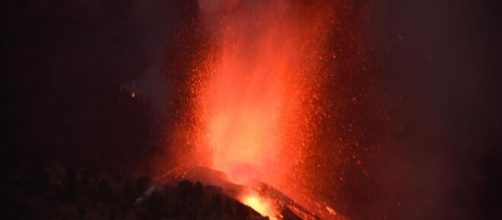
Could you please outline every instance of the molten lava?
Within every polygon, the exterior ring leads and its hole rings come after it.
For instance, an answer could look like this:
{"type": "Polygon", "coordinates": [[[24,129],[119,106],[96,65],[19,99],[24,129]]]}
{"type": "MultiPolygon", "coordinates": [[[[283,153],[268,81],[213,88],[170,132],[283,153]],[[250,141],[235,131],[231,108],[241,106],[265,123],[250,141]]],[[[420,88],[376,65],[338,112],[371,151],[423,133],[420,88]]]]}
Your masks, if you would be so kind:
{"type": "MultiPolygon", "coordinates": [[[[206,58],[195,67],[198,71],[192,86],[195,95],[192,108],[196,126],[190,133],[194,148],[191,163],[221,171],[234,183],[243,184],[256,180],[265,182],[296,198],[300,198],[297,181],[301,181],[304,170],[304,153],[308,148],[315,129],[315,117],[321,112],[312,102],[319,97],[317,89],[322,82],[322,72],[320,66],[323,45],[327,34],[331,15],[330,7],[318,1],[308,3],[282,0],[272,1],[221,1],[199,0],[202,22],[209,34],[211,47],[206,52],[206,58]]],[[[239,200],[265,215],[273,214],[272,207],[258,195],[247,195],[239,200]]]]}
{"type": "Polygon", "coordinates": [[[329,13],[321,4],[292,4],[288,1],[230,1],[226,2],[200,1],[204,20],[211,33],[215,49],[208,52],[207,60],[204,64],[201,80],[194,85],[197,92],[197,102],[194,110],[198,117],[200,125],[195,131],[198,142],[199,152],[207,152],[211,168],[223,171],[229,178],[237,183],[243,183],[256,179],[280,186],[287,176],[294,174],[293,169],[301,163],[303,150],[308,145],[314,107],[309,104],[309,99],[315,99],[317,79],[319,49],[323,42],[324,22],[329,13]]]}
{"type": "Polygon", "coordinates": [[[269,201],[258,194],[256,193],[250,192],[244,194],[240,196],[239,200],[244,204],[252,208],[259,213],[264,216],[268,216],[270,219],[274,220],[279,213],[277,212],[277,208],[273,205],[272,201],[269,201]]]}

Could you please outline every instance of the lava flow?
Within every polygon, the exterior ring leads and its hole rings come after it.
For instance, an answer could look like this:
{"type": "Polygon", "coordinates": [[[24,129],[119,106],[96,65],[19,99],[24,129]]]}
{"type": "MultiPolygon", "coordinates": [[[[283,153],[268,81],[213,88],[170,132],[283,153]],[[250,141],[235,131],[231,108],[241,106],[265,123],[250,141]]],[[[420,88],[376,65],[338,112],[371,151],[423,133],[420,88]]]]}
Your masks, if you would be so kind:
{"type": "MultiPolygon", "coordinates": [[[[191,158],[191,163],[223,172],[233,183],[245,185],[252,181],[264,182],[293,198],[300,198],[297,182],[302,179],[304,156],[313,135],[315,116],[320,111],[311,101],[319,97],[317,89],[321,83],[320,57],[331,17],[330,7],[319,1],[306,2],[281,0],[273,1],[221,1],[199,0],[202,23],[208,33],[210,45],[205,53],[205,59],[196,65],[197,72],[192,85],[192,90],[195,94],[191,111],[195,120],[195,128],[188,132],[195,143],[191,158]]],[[[266,198],[256,194],[237,197],[244,203],[265,215],[275,215],[272,204],[265,202],[266,198]]]]}
{"type": "Polygon", "coordinates": [[[274,206],[273,202],[262,197],[258,194],[254,192],[248,192],[243,194],[238,198],[243,204],[247,205],[252,208],[259,213],[265,216],[269,216],[272,219],[276,219],[275,216],[278,216],[280,213],[277,212],[278,208],[274,206]]]}

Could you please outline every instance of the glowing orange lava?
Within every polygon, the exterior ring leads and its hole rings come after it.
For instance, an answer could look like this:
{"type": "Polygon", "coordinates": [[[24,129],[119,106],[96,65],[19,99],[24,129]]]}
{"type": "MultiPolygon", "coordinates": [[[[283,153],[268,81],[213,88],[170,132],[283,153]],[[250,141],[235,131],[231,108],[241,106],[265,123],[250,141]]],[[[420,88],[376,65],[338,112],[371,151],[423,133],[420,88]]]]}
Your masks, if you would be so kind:
{"type": "Polygon", "coordinates": [[[273,220],[278,218],[275,217],[279,214],[278,213],[272,202],[267,200],[256,193],[250,192],[249,192],[240,196],[239,200],[244,204],[252,208],[259,213],[264,216],[268,216],[268,217],[273,220]]]}
{"type": "MultiPolygon", "coordinates": [[[[199,0],[202,20],[210,35],[212,48],[207,51],[207,59],[200,63],[197,80],[193,85],[196,98],[193,111],[196,116],[197,125],[194,132],[195,147],[193,159],[198,161],[200,165],[222,171],[235,183],[243,184],[253,180],[263,181],[290,194],[296,192],[293,183],[301,177],[303,157],[313,133],[314,116],[318,111],[311,101],[318,98],[317,89],[321,82],[319,63],[324,40],[331,13],[329,7],[316,1],[305,3],[281,0],[273,1],[219,1],[199,0]]],[[[248,197],[242,201],[258,210],[265,209],[264,204],[256,197],[248,197]]]]}

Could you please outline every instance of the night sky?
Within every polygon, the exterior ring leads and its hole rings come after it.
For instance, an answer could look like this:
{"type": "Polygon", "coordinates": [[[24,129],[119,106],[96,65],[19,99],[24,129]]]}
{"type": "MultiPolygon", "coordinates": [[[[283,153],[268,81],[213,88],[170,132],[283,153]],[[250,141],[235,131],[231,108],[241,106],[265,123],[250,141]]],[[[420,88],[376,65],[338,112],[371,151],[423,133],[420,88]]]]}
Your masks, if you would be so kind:
{"type": "MultiPolygon", "coordinates": [[[[333,29],[333,37],[349,28],[359,35],[362,48],[345,47],[349,37],[340,37],[329,42],[329,50],[348,49],[340,54],[340,63],[328,64],[332,70],[350,73],[324,87],[325,94],[337,93],[350,100],[356,96],[363,104],[345,106],[342,119],[322,123],[318,149],[332,157],[363,158],[364,172],[349,160],[330,163],[318,169],[328,174],[319,182],[318,194],[337,195],[336,199],[327,198],[348,216],[357,219],[380,215],[393,219],[473,219],[500,217],[502,167],[500,106],[501,41],[501,5],[498,1],[396,0],[340,0],[332,4],[347,6],[340,14],[347,22],[333,29]],[[329,173],[333,166],[342,171],[346,181],[333,189],[337,192],[330,192],[325,185],[340,178],[329,173]],[[336,136],[358,144],[338,150],[329,147],[336,136]],[[350,122],[356,127],[352,134],[331,134],[337,126],[350,122]],[[361,65],[361,50],[367,60],[361,65]]],[[[19,159],[36,157],[68,167],[115,175],[156,175],[158,155],[164,155],[176,146],[168,146],[171,132],[187,107],[187,84],[192,63],[205,43],[204,34],[197,29],[198,13],[197,1],[174,0],[118,1],[47,1],[22,0],[2,2],[2,123],[4,130],[1,158],[4,165],[19,159]]]]}

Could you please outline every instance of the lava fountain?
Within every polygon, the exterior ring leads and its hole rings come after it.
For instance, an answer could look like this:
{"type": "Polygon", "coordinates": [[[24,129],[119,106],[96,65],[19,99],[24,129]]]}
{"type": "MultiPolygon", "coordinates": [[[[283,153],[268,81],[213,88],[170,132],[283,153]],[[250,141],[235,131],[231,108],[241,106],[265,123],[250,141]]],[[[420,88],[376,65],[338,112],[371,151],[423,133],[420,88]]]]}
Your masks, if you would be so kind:
{"type": "MultiPolygon", "coordinates": [[[[298,181],[302,181],[302,173],[307,172],[304,168],[304,152],[308,150],[315,129],[316,117],[321,111],[312,101],[319,98],[318,89],[322,81],[322,69],[320,65],[322,50],[332,17],[330,7],[321,1],[293,1],[231,0],[225,1],[199,0],[202,26],[208,31],[210,47],[204,52],[205,58],[195,65],[196,75],[192,84],[192,90],[195,94],[191,111],[195,119],[195,125],[189,133],[194,142],[191,154],[191,163],[221,171],[234,183],[245,185],[252,181],[264,182],[295,198],[301,197],[298,181]]],[[[252,195],[243,197],[241,201],[259,211],[267,208],[260,197],[252,195]]]]}

